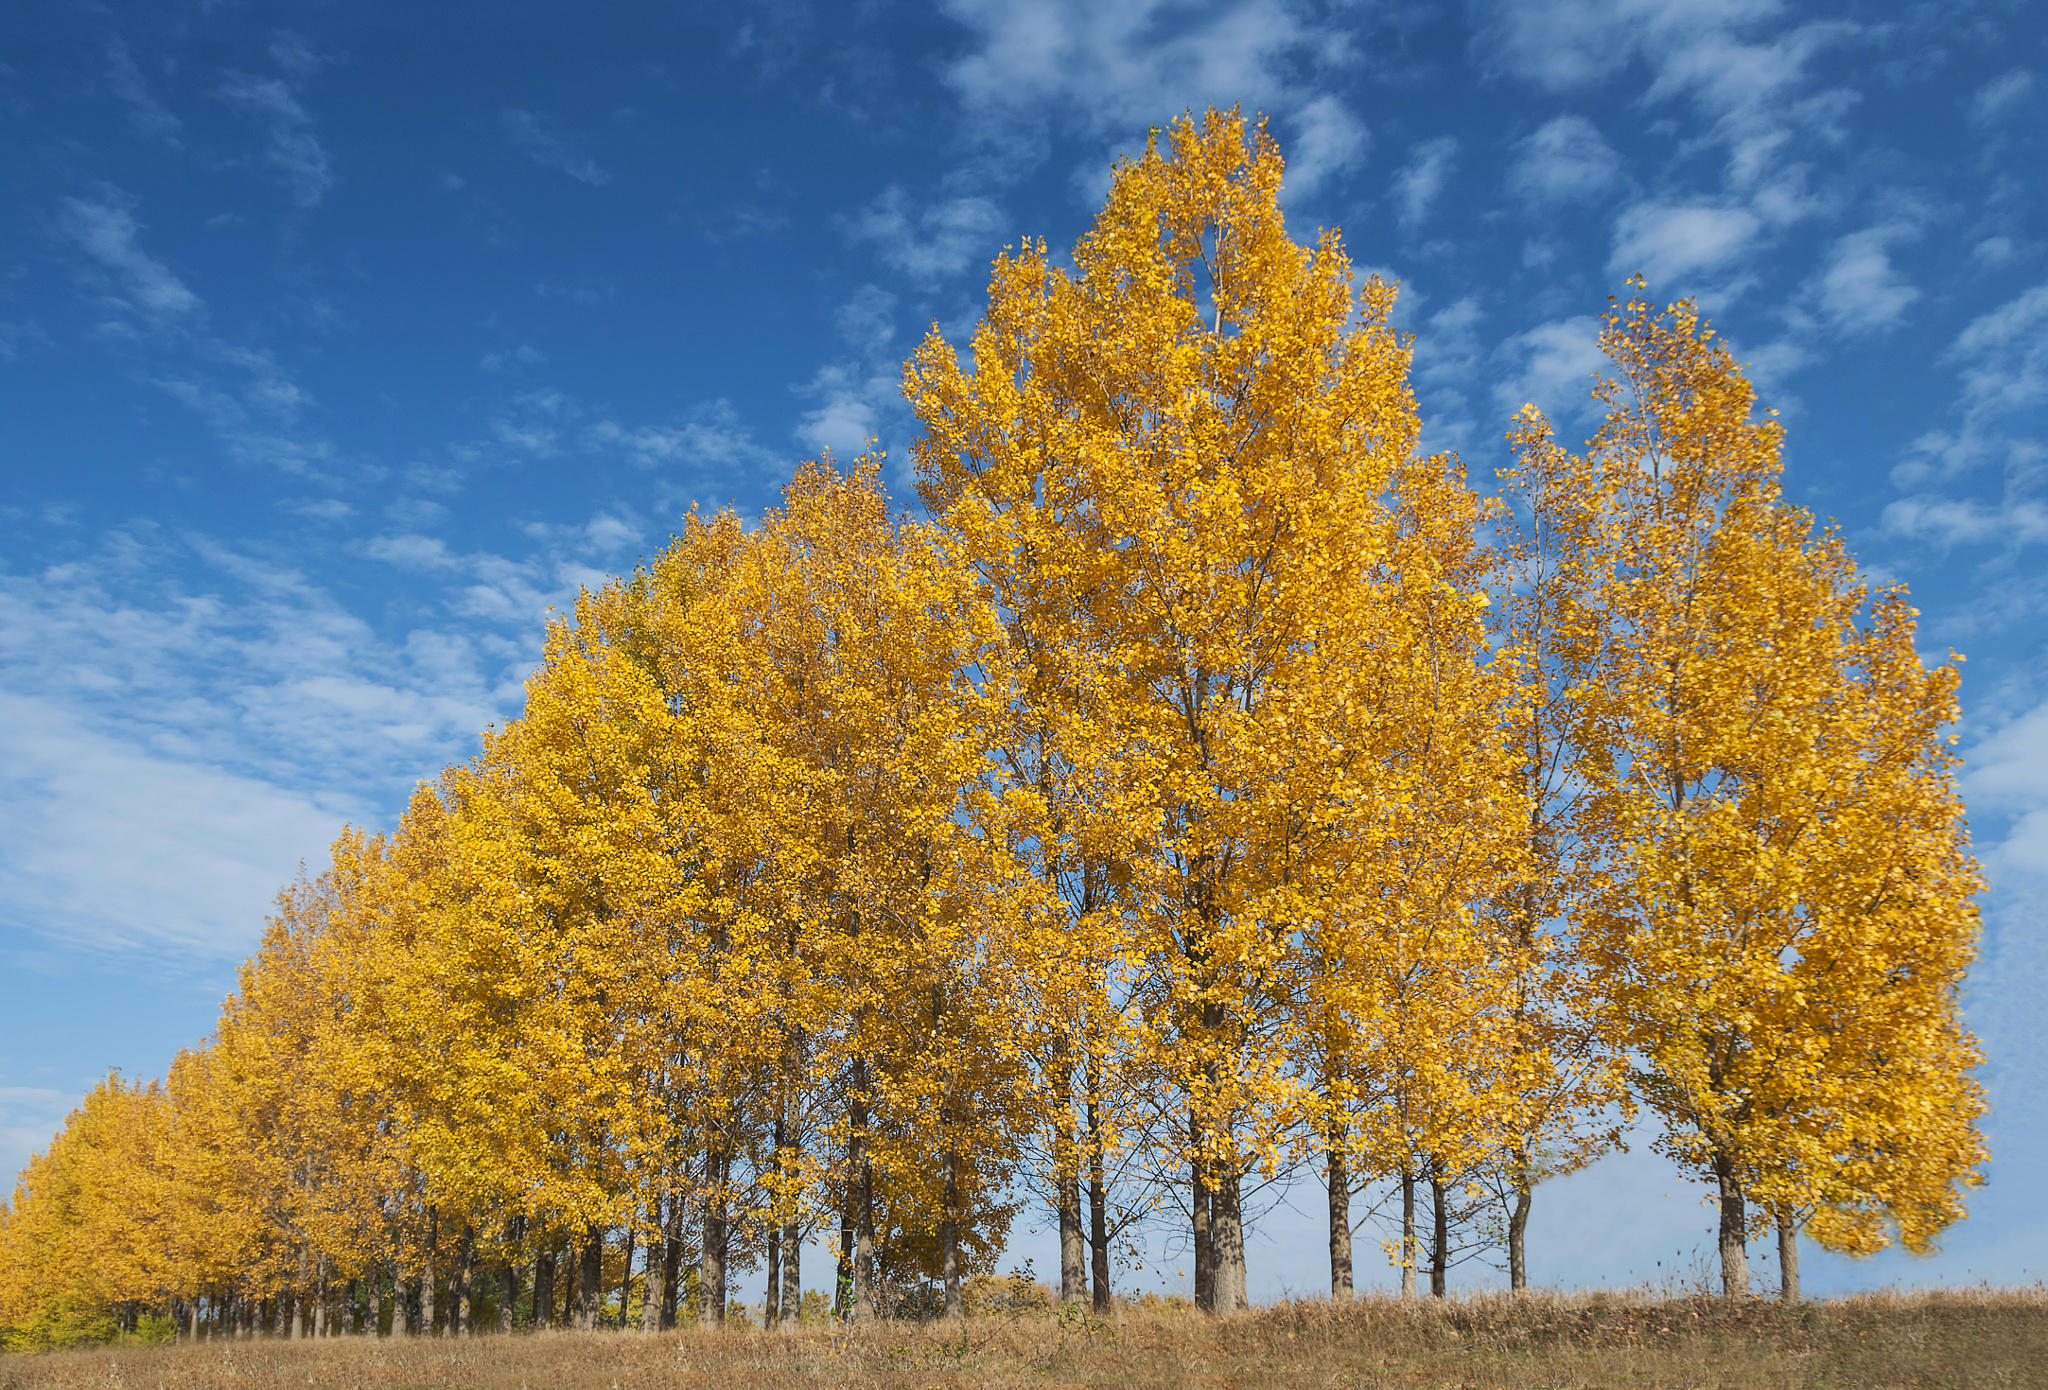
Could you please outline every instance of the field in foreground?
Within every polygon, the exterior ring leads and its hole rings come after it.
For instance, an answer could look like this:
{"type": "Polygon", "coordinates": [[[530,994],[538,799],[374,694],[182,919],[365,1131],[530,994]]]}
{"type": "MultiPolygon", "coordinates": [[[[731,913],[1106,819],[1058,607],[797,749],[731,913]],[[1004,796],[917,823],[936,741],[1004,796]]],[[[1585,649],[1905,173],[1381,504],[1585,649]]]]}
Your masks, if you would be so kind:
{"type": "Polygon", "coordinates": [[[1602,1295],[1409,1304],[1370,1298],[1350,1307],[1310,1302],[1270,1307],[1221,1323],[1182,1313],[1063,1319],[1039,1312],[950,1325],[813,1326],[781,1335],[749,1330],[519,1335],[443,1340],[207,1343],[150,1348],[133,1346],[0,1358],[0,1390],[80,1386],[202,1388],[471,1386],[563,1390],[703,1386],[807,1387],[1242,1386],[1478,1387],[1523,1390],[1572,1387],[2048,1386],[2048,1290],[2036,1289],[1871,1296],[1791,1307],[1602,1295]]]}

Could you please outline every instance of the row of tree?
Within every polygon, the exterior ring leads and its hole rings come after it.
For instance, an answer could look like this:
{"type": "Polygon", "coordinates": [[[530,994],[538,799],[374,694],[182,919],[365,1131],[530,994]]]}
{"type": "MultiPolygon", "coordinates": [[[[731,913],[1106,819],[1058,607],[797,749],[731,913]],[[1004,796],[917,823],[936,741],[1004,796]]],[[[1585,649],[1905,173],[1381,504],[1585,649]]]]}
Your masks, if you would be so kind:
{"type": "Polygon", "coordinates": [[[1605,425],[1578,455],[1526,408],[1498,498],[1473,491],[1455,457],[1425,455],[1391,286],[1355,282],[1335,233],[1297,245],[1280,214],[1281,159],[1263,129],[1211,111],[1119,167],[1103,213],[1063,266],[1039,243],[1004,253],[967,355],[933,333],[904,368],[926,524],[891,516],[874,461],[805,464],[759,526],[693,514],[663,554],[553,623],[521,717],[415,795],[395,831],[342,834],[325,873],[290,888],[206,1048],[179,1056],[165,1084],[100,1086],[0,1207],[0,1324],[23,1344],[175,1311],[196,1329],[436,1328],[724,1318],[742,1269],[763,1265],[770,1323],[801,1309],[803,1246],[837,1239],[836,1313],[960,1312],[965,1281],[992,1268],[1017,1213],[1043,1206],[1059,1233],[1061,1297],[1108,1306],[1113,1256],[1134,1223],[1174,1220],[1192,1248],[1194,1301],[1219,1313],[1245,1306],[1247,1206],[1258,1187],[1313,1166],[1327,1187],[1332,1294],[1348,1297],[1362,1196],[1387,1193],[1404,1293],[1424,1260],[1441,1294],[1457,1221],[1492,1203],[1516,1289],[1534,1187],[1602,1152],[1645,1105],[1669,1157],[1716,1189],[1725,1291],[1747,1292],[1746,1240],[1772,1225],[1847,1251],[1928,1244],[1982,1164],[1975,1046],[1957,1016],[1979,885],[1954,787],[1955,665],[1922,666],[1904,592],[1867,588],[1841,542],[1779,496],[1780,429],[1692,307],[1628,303],[1606,321],[1605,425]]]}

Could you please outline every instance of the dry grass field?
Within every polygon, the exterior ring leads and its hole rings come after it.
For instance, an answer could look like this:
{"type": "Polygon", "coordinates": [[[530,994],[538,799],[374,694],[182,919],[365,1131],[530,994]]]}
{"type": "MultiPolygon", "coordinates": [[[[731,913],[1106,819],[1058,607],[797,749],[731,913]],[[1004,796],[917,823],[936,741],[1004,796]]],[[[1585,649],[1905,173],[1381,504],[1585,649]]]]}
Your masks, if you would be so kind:
{"type": "Polygon", "coordinates": [[[229,1341],[148,1348],[133,1346],[0,1358],[0,1390],[52,1387],[163,1387],[167,1390],[281,1390],[287,1387],[503,1387],[507,1390],[631,1390],[635,1387],[1116,1387],[1482,1387],[1487,1390],[1605,1387],[1695,1388],[2048,1386],[2048,1292],[2039,1289],[1873,1296],[1793,1306],[1606,1295],[1485,1298],[1413,1305],[1371,1298],[1346,1309],[1315,1301],[1276,1306],[1218,1323],[1187,1313],[1128,1312],[1108,1319],[1060,1317],[1041,1312],[943,1325],[818,1326],[778,1335],[752,1330],[516,1335],[447,1340],[229,1341]]]}

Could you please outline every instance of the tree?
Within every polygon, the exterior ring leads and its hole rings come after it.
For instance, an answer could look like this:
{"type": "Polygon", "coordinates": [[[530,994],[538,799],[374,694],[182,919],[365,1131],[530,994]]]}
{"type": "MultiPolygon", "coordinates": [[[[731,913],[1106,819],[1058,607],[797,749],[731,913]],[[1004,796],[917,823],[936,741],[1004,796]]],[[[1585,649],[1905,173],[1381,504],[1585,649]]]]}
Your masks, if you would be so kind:
{"type": "Polygon", "coordinates": [[[1597,392],[1611,412],[1589,449],[1610,501],[1600,519],[1594,601],[1604,610],[1594,692],[1576,752],[1596,817],[1612,829],[1607,888],[1586,915],[1582,945],[1596,973],[1610,1044],[1641,1059],[1635,1086],[1667,1126],[1658,1146],[1717,1188],[1723,1290],[1747,1293],[1746,1237],[1760,1215],[1818,1209],[1815,1235],[1852,1246],[1875,1240],[1887,1215],[1916,1247],[1961,1211],[1954,1186],[1971,1181],[1984,1153],[1972,1123],[1983,1101],[1968,1073],[1978,1054],[1956,1017],[1956,986],[1974,951],[1976,888],[1943,728],[1954,716],[1955,667],[1924,670],[1912,645],[1912,612],[1898,589],[1871,597],[1839,543],[1778,497],[1780,426],[1755,414],[1753,389],[1689,303],[1658,314],[1639,298],[1611,316],[1601,342],[1618,370],[1597,392]]]}
{"type": "MultiPolygon", "coordinates": [[[[1304,248],[1288,238],[1278,203],[1282,164],[1270,137],[1232,112],[1185,118],[1115,176],[1105,208],[1064,272],[1039,244],[1004,253],[993,270],[988,313],[974,335],[972,370],[935,331],[906,368],[906,389],[924,428],[915,450],[924,498],[991,589],[1025,667],[1027,767],[1074,788],[1040,793],[1045,874],[1086,882],[1092,864],[1114,879],[1118,911],[1072,915],[1116,931],[1086,953],[1131,982],[1122,1013],[1156,1094],[1177,1097],[1200,1301],[1221,1312],[1245,1303],[1241,1182],[1252,1168],[1277,1169],[1308,1101],[1292,1049],[1288,991],[1307,924],[1328,912],[1313,866],[1335,840],[1325,826],[1348,795],[1340,703],[1360,697],[1370,664],[1354,648],[1382,611],[1398,520],[1386,497],[1411,465],[1419,427],[1406,375],[1409,354],[1387,323],[1394,292],[1375,279],[1357,297],[1336,235],[1304,248]]],[[[1440,597],[1456,583],[1416,571],[1400,577],[1440,597]]]]}

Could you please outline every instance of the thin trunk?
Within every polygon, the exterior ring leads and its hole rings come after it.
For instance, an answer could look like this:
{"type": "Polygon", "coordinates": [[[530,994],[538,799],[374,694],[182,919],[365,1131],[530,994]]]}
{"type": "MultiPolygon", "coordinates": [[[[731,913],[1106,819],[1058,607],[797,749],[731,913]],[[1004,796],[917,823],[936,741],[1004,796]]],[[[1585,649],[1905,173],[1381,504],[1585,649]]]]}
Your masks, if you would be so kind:
{"type": "Polygon", "coordinates": [[[1089,1164],[1089,1241],[1091,1252],[1091,1278],[1092,1308],[1099,1313],[1107,1313],[1111,1306],[1111,1293],[1108,1203],[1105,1168],[1105,1142],[1100,1105],[1101,1083],[1099,1063],[1091,1053],[1088,1060],[1087,1080],[1088,1090],[1086,1111],[1089,1164]]]}
{"type": "Polygon", "coordinates": [[[382,1296],[382,1288],[383,1276],[380,1268],[372,1272],[367,1283],[368,1317],[368,1333],[373,1338],[383,1337],[382,1319],[383,1315],[382,1296]]]}
{"type": "Polygon", "coordinates": [[[475,1243],[473,1230],[466,1225],[458,1242],[456,1268],[450,1293],[449,1328],[451,1337],[473,1333],[475,1320],[474,1295],[474,1273],[475,1243]]]}
{"type": "Polygon", "coordinates": [[[1412,1300],[1417,1296],[1416,1281],[1416,1266],[1417,1260],[1415,1176],[1411,1165],[1404,1163],[1401,1173],[1402,1210],[1402,1227],[1400,1295],[1403,1300],[1412,1300]]]}
{"type": "Polygon", "coordinates": [[[853,1303],[853,1260],[856,1220],[855,1213],[857,1184],[849,1180],[841,1214],[840,1247],[836,1271],[834,1305],[834,1318],[844,1320],[851,1318],[853,1303]]]}
{"type": "Polygon", "coordinates": [[[1429,1168],[1433,1218],[1433,1235],[1431,1253],[1431,1295],[1440,1299],[1447,1295],[1447,1274],[1449,1250],[1449,1229],[1447,1196],[1440,1159],[1432,1159],[1429,1168]]]}
{"type": "Polygon", "coordinates": [[[186,1303],[185,1308],[186,1337],[188,1341],[196,1342],[199,1338],[199,1302],[196,1298],[186,1303]]]}
{"type": "Polygon", "coordinates": [[[664,1228],[662,1262],[663,1289],[658,1323],[662,1329],[674,1328],[677,1320],[677,1310],[681,1292],[680,1263],[682,1254],[685,1205],[680,1194],[672,1194],[664,1228]]]}
{"type": "Polygon", "coordinates": [[[345,1297],[347,1316],[347,1330],[350,1335],[360,1335],[363,1329],[362,1317],[358,1306],[359,1280],[350,1280],[346,1286],[345,1297]]]}
{"type": "Polygon", "coordinates": [[[854,1209],[852,1264],[852,1319],[863,1322],[871,1320],[876,1312],[873,1283],[875,1247],[872,1162],[868,1150],[868,1085],[867,1062],[865,1056],[855,1058],[850,1111],[852,1130],[849,1142],[849,1181],[854,1209]]]}
{"type": "Polygon", "coordinates": [[[1349,1300],[1354,1297],[1354,1284],[1350,1211],[1351,1182],[1347,1158],[1348,1137],[1341,1121],[1332,1119],[1325,1136],[1328,1234],[1332,1299],[1349,1300]]]}
{"type": "Polygon", "coordinates": [[[1215,1251],[1213,1299],[1216,1313],[1231,1314],[1249,1307],[1246,1263],[1240,1195],[1241,1177],[1233,1162],[1217,1175],[1212,1194],[1212,1242],[1215,1251]]]}
{"type": "Polygon", "coordinates": [[[538,1250],[535,1254],[531,1312],[531,1324],[537,1330],[549,1328],[554,1324],[555,1278],[555,1254],[552,1248],[538,1250]]]}
{"type": "MultiPolygon", "coordinates": [[[[645,1259],[645,1281],[639,1328],[644,1333],[652,1333],[660,1328],[666,1300],[666,1229],[661,1199],[656,1198],[651,1209],[647,1235],[648,1241],[645,1259]]],[[[668,1200],[672,1203],[676,1200],[672,1195],[668,1200]]]]}
{"type": "Polygon", "coordinates": [[[519,1292],[519,1265],[509,1257],[500,1267],[499,1275],[498,1322],[500,1332],[510,1334],[514,1325],[514,1312],[519,1292]]]}
{"type": "Polygon", "coordinates": [[[575,1325],[580,1330],[591,1330],[599,1325],[600,1313],[601,1281],[604,1237],[604,1228],[592,1225],[586,1230],[580,1255],[576,1291],[575,1325]]]}
{"type": "Polygon", "coordinates": [[[636,1246],[633,1231],[633,1222],[629,1219],[622,1235],[622,1256],[623,1268],[620,1292],[619,1326],[622,1331],[628,1326],[628,1311],[632,1281],[633,1259],[636,1246]]]}
{"type": "Polygon", "coordinates": [[[781,1306],[783,1310],[784,1326],[793,1329],[800,1324],[803,1313],[803,1293],[801,1281],[801,1227],[792,1220],[780,1229],[780,1242],[783,1249],[781,1306]]]}
{"type": "Polygon", "coordinates": [[[293,1288],[290,1340],[302,1340],[308,1335],[310,1315],[306,1295],[311,1286],[309,1254],[302,1244],[297,1251],[296,1278],[293,1288]]]}
{"type": "Polygon", "coordinates": [[[437,1214],[430,1209],[427,1238],[420,1278],[420,1333],[430,1337],[437,1333],[437,1290],[436,1247],[438,1228],[437,1214]]]}
{"type": "Polygon", "coordinates": [[[1713,1156],[1713,1167],[1719,1195],[1719,1251],[1724,1298],[1745,1298],[1750,1294],[1746,1244],[1746,1209],[1744,1192],[1732,1158],[1718,1149],[1713,1156]]]}
{"type": "Polygon", "coordinates": [[[1527,1283],[1526,1253],[1526,1228],[1533,1203],[1534,1169],[1526,1151],[1518,1150],[1514,1156],[1512,1169],[1513,1201],[1507,1227],[1510,1282],[1512,1292],[1519,1293],[1526,1291],[1527,1283]]]}
{"type": "Polygon", "coordinates": [[[1208,1165],[1203,1156],[1203,1136],[1199,1118],[1191,1112],[1190,1119],[1192,1147],[1190,1208],[1193,1269],[1193,1301],[1198,1309],[1211,1312],[1214,1308],[1214,1249],[1211,1224],[1212,1207],[1208,1165]]]}
{"type": "Polygon", "coordinates": [[[312,1335],[316,1340],[325,1338],[328,1334],[330,1292],[327,1277],[327,1259],[324,1253],[315,1260],[314,1311],[314,1324],[312,1335]]]}
{"type": "Polygon", "coordinates": [[[771,1222],[765,1243],[766,1265],[763,1324],[766,1329],[775,1330],[781,1323],[781,1245],[779,1227],[771,1222]]]}
{"type": "Polygon", "coordinates": [[[1799,1227],[1788,1209],[1780,1209],[1777,1218],[1778,1252],[1781,1280],[1780,1298],[1788,1304],[1801,1301],[1797,1239],[1799,1227]]]}
{"type": "Polygon", "coordinates": [[[725,1266],[726,1220],[725,1182],[729,1163],[716,1150],[707,1152],[705,1160],[705,1187],[702,1203],[699,1324],[705,1326],[721,1325],[725,1319],[727,1298],[725,1266]]]}
{"type": "Polygon", "coordinates": [[[959,1210],[960,1192],[958,1178],[959,1159],[957,1152],[950,1149],[943,1156],[943,1210],[940,1233],[945,1318],[958,1321],[964,1314],[960,1276],[959,1251],[959,1210]]]}
{"type": "Polygon", "coordinates": [[[1067,1046],[1062,1042],[1055,1061],[1061,1095],[1057,1134],[1055,1138],[1055,1179],[1060,1260],[1060,1302],[1076,1305],[1086,1300],[1087,1294],[1080,1202],[1079,1154],[1076,1140],[1074,1098],[1072,1093],[1070,1055],[1067,1046]]]}

